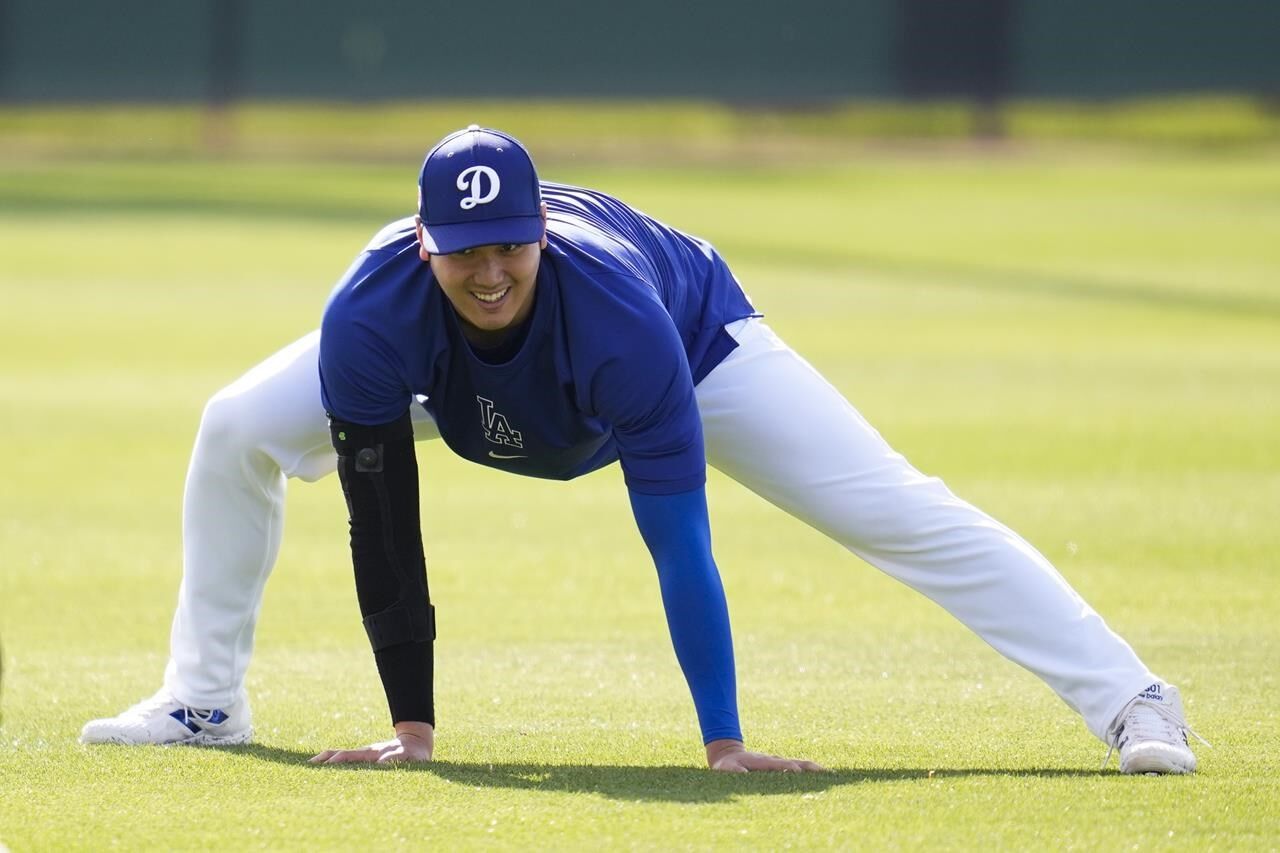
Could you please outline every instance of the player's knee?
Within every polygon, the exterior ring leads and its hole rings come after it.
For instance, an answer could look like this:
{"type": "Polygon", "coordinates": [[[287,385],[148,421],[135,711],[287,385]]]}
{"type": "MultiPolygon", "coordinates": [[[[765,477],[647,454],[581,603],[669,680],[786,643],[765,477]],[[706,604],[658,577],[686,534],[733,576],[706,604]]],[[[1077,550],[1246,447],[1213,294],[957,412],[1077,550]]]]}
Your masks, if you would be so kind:
{"type": "Polygon", "coordinates": [[[902,500],[892,507],[892,511],[882,515],[866,526],[864,533],[867,543],[872,547],[885,553],[900,555],[914,555],[923,559],[947,555],[949,560],[962,553],[975,556],[989,550],[995,541],[1003,537],[999,523],[950,492],[939,482],[927,485],[922,484],[906,490],[902,500]]]}
{"type": "Polygon", "coordinates": [[[908,478],[898,478],[874,488],[857,483],[796,514],[842,543],[858,549],[887,554],[928,553],[939,547],[950,547],[954,542],[970,538],[973,528],[986,518],[952,493],[940,479],[915,474],[908,478]]]}
{"type": "Polygon", "coordinates": [[[260,411],[240,394],[228,393],[230,389],[224,389],[212,397],[207,403],[202,414],[197,440],[197,448],[206,452],[214,452],[220,455],[236,455],[255,450],[262,435],[266,412],[260,411]]]}

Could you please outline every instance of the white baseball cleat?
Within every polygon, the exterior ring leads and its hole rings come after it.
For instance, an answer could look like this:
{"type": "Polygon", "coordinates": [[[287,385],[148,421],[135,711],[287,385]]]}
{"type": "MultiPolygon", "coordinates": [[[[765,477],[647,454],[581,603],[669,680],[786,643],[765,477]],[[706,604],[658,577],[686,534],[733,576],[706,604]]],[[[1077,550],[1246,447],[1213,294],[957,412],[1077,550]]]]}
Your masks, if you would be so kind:
{"type": "Polygon", "coordinates": [[[168,745],[175,744],[225,746],[248,743],[252,737],[251,715],[247,699],[242,693],[232,705],[216,709],[201,709],[190,707],[177,700],[164,688],[153,696],[133,706],[115,717],[92,720],[84,726],[79,739],[83,744],[110,743],[129,745],[168,745]]]}
{"type": "Polygon", "coordinates": [[[1121,772],[1127,774],[1182,774],[1194,772],[1197,762],[1189,747],[1187,735],[1191,735],[1208,746],[1207,742],[1187,726],[1179,693],[1176,687],[1156,683],[1148,687],[1126,705],[1108,731],[1110,748],[1104,761],[1104,768],[1114,750],[1119,750],[1121,772]]]}

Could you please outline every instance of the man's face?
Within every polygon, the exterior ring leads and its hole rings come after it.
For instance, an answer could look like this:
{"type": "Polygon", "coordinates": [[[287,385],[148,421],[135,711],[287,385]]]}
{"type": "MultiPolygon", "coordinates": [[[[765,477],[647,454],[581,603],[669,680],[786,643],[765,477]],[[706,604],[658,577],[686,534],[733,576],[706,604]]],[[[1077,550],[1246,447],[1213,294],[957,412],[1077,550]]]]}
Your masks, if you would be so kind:
{"type": "Polygon", "coordinates": [[[528,318],[534,305],[534,292],[542,248],[546,246],[545,236],[540,243],[488,245],[443,255],[421,252],[423,259],[428,261],[439,285],[462,321],[464,333],[470,341],[483,345],[496,344],[528,318]]]}

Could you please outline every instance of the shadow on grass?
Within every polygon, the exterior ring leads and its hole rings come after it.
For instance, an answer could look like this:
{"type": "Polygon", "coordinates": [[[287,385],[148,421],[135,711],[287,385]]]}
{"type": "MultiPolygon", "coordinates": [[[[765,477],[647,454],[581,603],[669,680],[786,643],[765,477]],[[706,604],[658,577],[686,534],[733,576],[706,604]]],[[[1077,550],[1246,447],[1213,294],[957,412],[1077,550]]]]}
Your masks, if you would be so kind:
{"type": "MultiPolygon", "coordinates": [[[[745,795],[815,793],[838,787],[859,784],[918,781],[928,783],[974,777],[1041,778],[1098,777],[1098,771],[1075,768],[1037,768],[1015,769],[981,768],[912,768],[878,769],[835,768],[823,773],[782,774],[778,773],[728,774],[693,767],[461,762],[437,761],[431,763],[377,768],[366,764],[314,766],[315,772],[404,772],[428,774],[449,782],[471,787],[573,793],[594,793],[615,799],[679,802],[718,802],[745,795]]],[[[305,765],[313,753],[256,745],[219,749],[226,752],[284,764],[305,765]]]]}

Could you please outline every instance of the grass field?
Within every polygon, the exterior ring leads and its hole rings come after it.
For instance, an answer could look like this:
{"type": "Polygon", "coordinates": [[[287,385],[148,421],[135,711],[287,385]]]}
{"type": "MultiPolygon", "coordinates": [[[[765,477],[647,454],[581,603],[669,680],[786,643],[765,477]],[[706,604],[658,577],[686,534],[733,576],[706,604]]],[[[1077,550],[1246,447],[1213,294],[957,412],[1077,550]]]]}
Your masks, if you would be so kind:
{"type": "Polygon", "coordinates": [[[755,748],[816,759],[832,769],[823,775],[727,777],[705,771],[692,708],[666,636],[655,578],[613,468],[568,485],[516,479],[458,461],[443,446],[422,446],[424,540],[442,627],[437,649],[438,761],[414,769],[316,768],[304,759],[326,747],[362,745],[387,734],[387,715],[355,604],[337,479],[292,486],[284,550],[267,592],[250,679],[257,744],[230,750],[87,748],[74,741],[84,720],[120,710],[158,687],[180,572],[180,498],[186,460],[204,399],[259,359],[315,326],[328,288],[382,221],[410,212],[416,165],[254,160],[5,160],[0,167],[0,422],[6,450],[0,502],[0,629],[6,657],[0,740],[0,839],[13,850],[129,848],[928,848],[1275,849],[1280,846],[1280,573],[1280,159],[1271,148],[1216,152],[1022,145],[1011,150],[873,151],[790,164],[646,166],[552,160],[543,176],[598,185],[718,243],[776,329],[825,373],[902,452],[1032,540],[1158,671],[1182,687],[1193,726],[1213,743],[1192,778],[1129,778],[1098,767],[1106,750],[1039,681],[1004,661],[938,609],[717,474],[709,484],[715,545],[734,619],[743,720],[755,748]]]}

